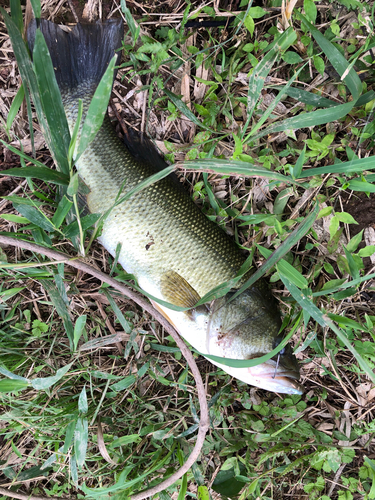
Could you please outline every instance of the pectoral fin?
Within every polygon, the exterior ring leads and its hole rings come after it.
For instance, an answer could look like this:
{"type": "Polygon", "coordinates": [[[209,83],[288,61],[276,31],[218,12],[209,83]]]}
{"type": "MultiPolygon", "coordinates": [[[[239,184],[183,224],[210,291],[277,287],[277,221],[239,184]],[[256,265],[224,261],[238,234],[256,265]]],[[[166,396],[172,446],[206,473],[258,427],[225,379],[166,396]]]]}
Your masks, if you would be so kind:
{"type": "MultiPolygon", "coordinates": [[[[161,279],[161,290],[165,300],[175,305],[186,308],[189,307],[193,307],[201,298],[194,288],[180,275],[174,271],[167,271],[161,279]]],[[[187,316],[191,316],[191,311],[186,311],[187,316]]]]}

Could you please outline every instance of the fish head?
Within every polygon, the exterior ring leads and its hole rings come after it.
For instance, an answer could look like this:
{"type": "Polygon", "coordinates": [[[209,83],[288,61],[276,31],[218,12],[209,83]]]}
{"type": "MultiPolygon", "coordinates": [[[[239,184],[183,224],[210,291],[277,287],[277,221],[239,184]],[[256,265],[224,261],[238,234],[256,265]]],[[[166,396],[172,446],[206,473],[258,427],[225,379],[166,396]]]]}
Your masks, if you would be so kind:
{"type": "MultiPolygon", "coordinates": [[[[230,292],[223,297],[216,300],[211,304],[211,310],[207,328],[207,353],[225,358],[248,360],[260,357],[272,351],[283,339],[279,334],[281,319],[275,300],[264,283],[253,287],[233,298],[235,292],[230,292]]],[[[238,368],[225,366],[225,370],[233,376],[244,382],[273,392],[295,394],[303,394],[303,388],[298,382],[300,377],[299,366],[290,346],[286,345],[277,355],[267,361],[252,367],[238,368]]]]}

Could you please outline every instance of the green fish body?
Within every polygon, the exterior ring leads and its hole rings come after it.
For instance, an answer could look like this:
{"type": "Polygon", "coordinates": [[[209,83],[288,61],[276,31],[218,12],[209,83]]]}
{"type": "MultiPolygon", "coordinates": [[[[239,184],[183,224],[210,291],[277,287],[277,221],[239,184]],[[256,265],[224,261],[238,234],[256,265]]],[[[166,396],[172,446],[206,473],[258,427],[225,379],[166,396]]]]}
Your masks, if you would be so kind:
{"type": "MultiPolygon", "coordinates": [[[[124,194],[156,171],[150,162],[137,160],[118,138],[106,116],[96,137],[76,163],[79,175],[88,188],[87,205],[90,212],[103,214],[109,211],[99,241],[114,257],[119,244],[121,248],[118,260],[126,272],[134,275],[142,289],[156,298],[184,307],[191,307],[208,292],[222,283],[235,278],[245,259],[238,246],[215,224],[202,213],[187,194],[170,177],[166,177],[113,208],[114,203],[120,192],[124,194]]],[[[232,292],[210,304],[183,312],[173,310],[155,303],[156,306],[185,339],[201,353],[236,359],[251,359],[268,353],[276,347],[281,340],[278,336],[281,320],[275,301],[264,281],[258,281],[253,287],[229,302],[232,292]]],[[[90,25],[76,25],[69,33],[50,22],[41,20],[41,27],[51,56],[71,132],[77,119],[78,99],[83,99],[83,118],[97,86],[116,49],[121,48],[122,26],[118,20],[90,25]]],[[[243,382],[280,393],[301,393],[303,389],[298,382],[299,368],[291,349],[288,345],[280,353],[279,357],[251,368],[234,368],[214,362],[216,365],[243,382]]],[[[33,46],[36,24],[34,20],[29,29],[29,45],[33,46]]]]}

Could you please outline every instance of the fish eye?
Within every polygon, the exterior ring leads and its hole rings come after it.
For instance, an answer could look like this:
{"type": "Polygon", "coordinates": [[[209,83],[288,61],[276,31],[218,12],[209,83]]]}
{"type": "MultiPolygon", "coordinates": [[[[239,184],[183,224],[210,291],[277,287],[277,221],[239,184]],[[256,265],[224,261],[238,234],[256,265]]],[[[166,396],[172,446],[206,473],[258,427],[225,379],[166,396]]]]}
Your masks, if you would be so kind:
{"type": "Polygon", "coordinates": [[[278,354],[280,355],[284,355],[285,353],[285,347],[281,349],[278,354]]]}

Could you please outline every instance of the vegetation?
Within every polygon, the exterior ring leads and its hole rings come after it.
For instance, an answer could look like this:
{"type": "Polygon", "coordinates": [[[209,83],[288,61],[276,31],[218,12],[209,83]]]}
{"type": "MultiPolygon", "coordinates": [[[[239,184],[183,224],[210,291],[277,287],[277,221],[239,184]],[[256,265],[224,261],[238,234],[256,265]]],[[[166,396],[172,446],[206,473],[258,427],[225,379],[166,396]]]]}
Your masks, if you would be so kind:
{"type": "MultiPolygon", "coordinates": [[[[211,425],[199,460],[182,479],[154,498],[294,498],[351,500],[375,498],[375,470],[373,409],[375,369],[374,253],[375,174],[373,105],[375,101],[372,51],[375,45],[373,0],[306,1],[299,7],[282,9],[279,0],[240,2],[233,13],[221,4],[184,3],[177,12],[157,0],[140,6],[121,0],[121,13],[127,21],[123,60],[110,105],[111,116],[147,131],[171,163],[177,163],[180,177],[204,212],[234,236],[259,267],[268,258],[255,277],[266,273],[282,308],[285,332],[289,333],[302,368],[303,396],[277,396],[237,382],[194,353],[206,384],[211,425]],[[224,28],[185,27],[192,19],[229,20],[224,28]]],[[[199,422],[198,399],[194,380],[173,339],[148,314],[94,277],[40,254],[3,246],[0,250],[0,496],[6,489],[41,496],[89,498],[125,498],[162,481],[183,464],[193,447],[199,422]]],[[[123,283],[131,278],[106,254],[91,234],[98,218],[89,215],[76,219],[78,180],[72,164],[76,135],[70,141],[42,38],[37,41],[33,68],[22,39],[23,27],[21,3],[13,0],[1,26],[5,62],[0,67],[0,75],[6,88],[1,99],[3,159],[0,181],[0,234],[55,248],[70,255],[86,255],[90,263],[123,283]],[[16,54],[23,83],[13,69],[16,54]],[[43,129],[50,154],[44,147],[39,128],[43,129]],[[53,158],[59,170],[51,170],[53,158]]],[[[74,20],[72,11],[54,0],[40,4],[33,0],[34,13],[66,23],[74,20]]],[[[108,106],[104,80],[100,107],[95,116],[108,106]]],[[[103,12],[112,12],[116,4],[103,1],[103,12]]],[[[99,122],[83,134],[89,142],[99,122]]],[[[82,6],[77,5],[75,14],[81,17],[82,6]]]]}

